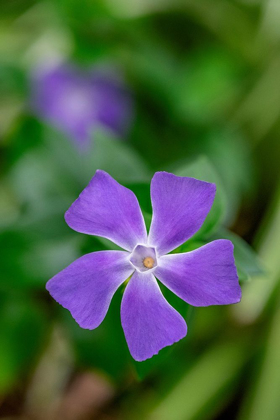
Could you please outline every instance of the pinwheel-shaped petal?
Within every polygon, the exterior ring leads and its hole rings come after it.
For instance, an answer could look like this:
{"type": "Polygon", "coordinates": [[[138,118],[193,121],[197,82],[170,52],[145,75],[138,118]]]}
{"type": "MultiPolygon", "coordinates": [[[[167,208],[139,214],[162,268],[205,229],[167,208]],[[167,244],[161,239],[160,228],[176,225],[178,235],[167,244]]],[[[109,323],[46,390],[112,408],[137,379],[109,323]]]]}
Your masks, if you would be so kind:
{"type": "Polygon", "coordinates": [[[164,172],[155,173],[151,186],[151,194],[153,214],[149,235],[147,235],[143,217],[136,197],[131,191],[117,183],[112,177],[103,171],[97,171],[92,180],[66,213],[65,218],[69,226],[78,232],[105,237],[122,247],[126,251],[104,251],[88,254],[80,258],[50,280],[47,284],[47,288],[54,299],[70,311],[75,320],[84,328],[93,329],[100,325],[106,314],[113,295],[120,285],[131,276],[123,296],[121,308],[121,321],[130,352],[136,361],[142,361],[158,353],[161,349],[182,339],[187,334],[187,327],[183,318],[165,299],[158,285],[156,278],[182,299],[194,306],[224,305],[240,302],[241,293],[234,261],[232,243],[227,240],[216,240],[194,251],[180,254],[167,254],[190,238],[202,225],[212,205],[215,194],[215,185],[191,178],[177,176],[164,172]]]}

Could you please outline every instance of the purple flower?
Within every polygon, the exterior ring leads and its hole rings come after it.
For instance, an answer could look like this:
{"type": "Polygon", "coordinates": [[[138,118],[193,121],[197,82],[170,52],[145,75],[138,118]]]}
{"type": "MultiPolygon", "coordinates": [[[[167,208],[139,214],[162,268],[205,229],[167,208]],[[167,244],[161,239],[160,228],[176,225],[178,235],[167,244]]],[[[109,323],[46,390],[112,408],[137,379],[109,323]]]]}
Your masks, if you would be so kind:
{"type": "Polygon", "coordinates": [[[216,188],[213,184],[186,177],[180,177],[164,172],[156,172],[151,183],[151,195],[153,214],[149,235],[147,235],[145,224],[137,199],[133,192],[122,186],[104,171],[98,170],[88,185],[65,214],[65,220],[72,229],[82,233],[105,237],[121,247],[126,251],[101,251],[84,255],[51,279],[47,284],[48,291],[61,305],[69,310],[74,318],[82,328],[93,329],[99,326],[107,313],[112,297],[120,285],[131,276],[124,292],[121,307],[121,321],[131,355],[138,361],[142,361],[158,353],[162,348],[182,339],[187,334],[187,326],[183,318],[166,300],[161,292],[156,278],[182,299],[194,306],[224,305],[240,302],[241,293],[234,260],[232,243],[228,240],[216,240],[191,252],[165,255],[190,238],[202,225],[213,203],[216,188]]]}
{"type": "Polygon", "coordinates": [[[132,100],[131,96],[122,83],[116,76],[100,70],[83,71],[74,66],[64,65],[45,71],[38,71],[32,81],[32,107],[40,117],[62,131],[77,143],[81,147],[89,144],[90,140],[90,133],[94,128],[102,126],[119,136],[125,135],[132,118],[132,100]]]}

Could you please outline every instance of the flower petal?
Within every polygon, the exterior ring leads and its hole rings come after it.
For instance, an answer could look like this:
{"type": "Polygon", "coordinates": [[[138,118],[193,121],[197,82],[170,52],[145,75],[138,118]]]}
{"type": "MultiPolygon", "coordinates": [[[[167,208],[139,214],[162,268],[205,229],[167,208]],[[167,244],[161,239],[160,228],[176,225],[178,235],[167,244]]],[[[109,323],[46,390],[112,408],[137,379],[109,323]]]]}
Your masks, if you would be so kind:
{"type": "Polygon", "coordinates": [[[91,253],[83,256],[49,280],[46,287],[53,298],[64,307],[69,310],[76,321],[82,328],[91,329],[98,327],[103,320],[108,310],[112,298],[118,287],[132,274],[133,270],[128,260],[129,254],[123,251],[102,251],[91,253]]]}
{"type": "Polygon", "coordinates": [[[112,69],[103,68],[99,70],[96,68],[90,73],[90,81],[93,91],[94,100],[96,104],[96,116],[98,123],[107,128],[121,137],[125,136],[132,121],[134,113],[134,106],[132,94],[126,87],[118,72],[112,72],[112,69]]]}
{"type": "Polygon", "coordinates": [[[147,239],[146,229],[143,217],[136,197],[133,192],[122,186],[104,171],[98,170],[87,187],[83,190],[79,197],[71,206],[65,215],[65,220],[70,227],[78,232],[105,237],[125,249],[132,251],[137,243],[145,243],[147,239]]]}
{"type": "Polygon", "coordinates": [[[187,331],[187,327],[185,322],[181,315],[165,300],[154,277],[151,273],[142,273],[134,272],[125,290],[121,307],[121,321],[130,352],[133,358],[138,361],[143,361],[158,353],[161,349],[178,341],[186,335],[187,331]]]}
{"type": "Polygon", "coordinates": [[[172,254],[161,257],[158,262],[158,266],[153,274],[167,287],[182,299],[194,306],[225,305],[239,302],[241,298],[241,289],[238,282],[238,278],[234,260],[232,243],[228,240],[216,240],[200,248],[190,252],[179,254],[172,254]]]}
{"type": "Polygon", "coordinates": [[[88,71],[67,62],[62,65],[49,67],[45,65],[35,70],[31,81],[32,92],[31,97],[31,106],[35,113],[65,133],[74,141],[81,150],[90,144],[91,137],[90,132],[100,126],[105,127],[117,135],[124,136],[131,124],[133,116],[133,103],[132,96],[115,70],[95,67],[88,71]]]}
{"type": "Polygon", "coordinates": [[[90,127],[96,124],[96,105],[93,100],[94,92],[88,81],[86,76],[75,67],[67,65],[57,66],[45,69],[38,69],[32,81],[33,92],[32,105],[35,112],[61,130],[65,132],[74,140],[79,144],[83,144],[89,140],[88,132],[90,127]]]}
{"type": "Polygon", "coordinates": [[[157,172],[154,176],[151,183],[151,195],[153,210],[153,216],[149,236],[149,245],[156,246],[158,255],[166,254],[171,251],[183,243],[193,235],[202,225],[213,203],[216,189],[215,184],[209,183],[192,178],[184,177],[179,177],[167,172],[157,172]]]}

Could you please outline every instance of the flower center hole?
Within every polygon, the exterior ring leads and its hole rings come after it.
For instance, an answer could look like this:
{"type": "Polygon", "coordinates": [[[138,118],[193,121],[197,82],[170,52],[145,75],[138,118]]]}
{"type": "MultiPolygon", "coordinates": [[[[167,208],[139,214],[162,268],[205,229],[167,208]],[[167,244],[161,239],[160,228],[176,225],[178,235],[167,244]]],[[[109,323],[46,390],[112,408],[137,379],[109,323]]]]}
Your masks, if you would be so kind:
{"type": "Polygon", "coordinates": [[[153,268],[155,262],[153,258],[151,257],[146,257],[145,259],[144,257],[143,264],[144,266],[149,269],[153,268]]]}
{"type": "Polygon", "coordinates": [[[144,272],[148,271],[157,267],[157,261],[155,249],[152,247],[140,244],[135,247],[130,256],[130,262],[133,266],[135,268],[140,272],[144,272]]]}

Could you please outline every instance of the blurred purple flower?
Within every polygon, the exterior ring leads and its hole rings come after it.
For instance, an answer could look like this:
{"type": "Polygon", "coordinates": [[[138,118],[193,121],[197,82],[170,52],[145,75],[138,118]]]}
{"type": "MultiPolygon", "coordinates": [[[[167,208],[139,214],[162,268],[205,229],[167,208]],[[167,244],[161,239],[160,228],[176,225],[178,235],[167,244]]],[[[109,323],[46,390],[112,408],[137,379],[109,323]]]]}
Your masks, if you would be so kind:
{"type": "Polygon", "coordinates": [[[101,69],[94,69],[86,71],[70,65],[63,65],[47,70],[37,70],[32,80],[32,107],[40,117],[65,133],[81,147],[88,145],[90,142],[90,133],[96,128],[101,126],[112,131],[116,135],[121,137],[125,135],[128,128],[131,122],[133,113],[133,103],[131,95],[117,75],[101,69]]]}
{"type": "Polygon", "coordinates": [[[114,242],[127,251],[105,251],[95,252],[82,256],[47,282],[47,290],[61,305],[69,310],[74,318],[82,328],[93,329],[99,326],[107,313],[111,299],[120,285],[131,276],[124,292],[121,307],[121,321],[130,352],[136,361],[142,361],[158,353],[162,348],[182,339],[187,334],[187,327],[184,319],[165,299],[156,280],[156,277],[168,288],[186,302],[194,306],[224,305],[240,302],[241,293],[234,260],[232,243],[228,240],[216,240],[191,252],[165,255],[190,238],[202,225],[213,203],[216,188],[213,184],[186,177],[180,177],[164,172],[159,172],[154,175],[151,185],[151,196],[153,208],[153,216],[148,237],[144,221],[136,196],[133,192],[120,185],[104,171],[98,170],[92,180],[65,214],[65,220],[72,229],[82,233],[104,237],[114,242]]]}

